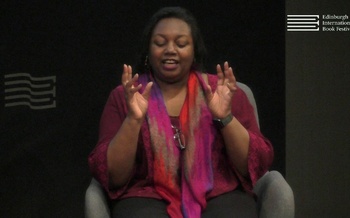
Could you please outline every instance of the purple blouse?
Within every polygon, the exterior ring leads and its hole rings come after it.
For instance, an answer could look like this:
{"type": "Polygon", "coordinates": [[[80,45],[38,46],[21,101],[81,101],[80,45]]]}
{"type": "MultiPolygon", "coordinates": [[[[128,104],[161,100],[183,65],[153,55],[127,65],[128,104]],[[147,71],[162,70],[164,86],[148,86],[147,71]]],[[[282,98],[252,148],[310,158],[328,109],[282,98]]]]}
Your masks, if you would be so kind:
{"type": "MultiPolygon", "coordinates": [[[[110,142],[117,132],[122,124],[127,114],[127,109],[124,94],[123,86],[117,86],[110,94],[101,117],[100,126],[99,139],[97,145],[88,157],[88,161],[91,173],[102,185],[111,199],[119,199],[129,197],[143,197],[160,198],[153,186],[153,178],[148,174],[149,165],[153,167],[153,163],[148,163],[145,148],[150,146],[143,146],[150,143],[150,134],[147,122],[144,120],[139,136],[135,168],[133,174],[127,183],[122,187],[115,188],[109,186],[109,175],[107,167],[107,149],[110,142]]],[[[248,166],[249,178],[241,176],[229,160],[226,153],[223,138],[219,133],[212,148],[212,162],[214,177],[214,188],[206,195],[208,199],[233,190],[240,186],[251,195],[253,187],[259,178],[264,175],[271,165],[273,160],[273,148],[270,142],[261,133],[257,124],[253,109],[245,93],[239,88],[235,94],[232,101],[232,113],[236,118],[248,131],[250,139],[248,159],[248,166]]],[[[217,85],[217,76],[208,74],[208,81],[214,91],[217,85]]],[[[176,124],[176,118],[172,117],[172,125],[176,124]]]]}

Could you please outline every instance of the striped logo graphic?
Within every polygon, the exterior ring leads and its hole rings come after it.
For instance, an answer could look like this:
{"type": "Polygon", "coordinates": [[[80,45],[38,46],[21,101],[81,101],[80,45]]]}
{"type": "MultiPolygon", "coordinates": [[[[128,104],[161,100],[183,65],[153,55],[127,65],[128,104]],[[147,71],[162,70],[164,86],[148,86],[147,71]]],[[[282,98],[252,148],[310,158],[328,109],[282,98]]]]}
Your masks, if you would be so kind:
{"type": "Polygon", "coordinates": [[[287,31],[319,31],[319,21],[320,23],[319,15],[287,15],[287,31]]]}
{"type": "Polygon", "coordinates": [[[56,76],[38,77],[33,77],[27,73],[16,73],[14,74],[7,74],[4,76],[5,82],[5,107],[23,106],[27,106],[32,109],[35,110],[47,109],[56,107],[56,76]]]}

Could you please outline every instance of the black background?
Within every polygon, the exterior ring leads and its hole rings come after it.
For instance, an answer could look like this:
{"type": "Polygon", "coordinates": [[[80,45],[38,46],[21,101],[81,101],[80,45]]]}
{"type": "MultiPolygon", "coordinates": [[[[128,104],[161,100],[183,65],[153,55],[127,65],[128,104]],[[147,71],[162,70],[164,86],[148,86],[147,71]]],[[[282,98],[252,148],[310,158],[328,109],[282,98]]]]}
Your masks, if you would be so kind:
{"type": "MultiPolygon", "coordinates": [[[[273,143],[275,151],[275,160],[272,169],[276,169],[285,174],[285,22],[284,1],[196,1],[117,1],[30,1],[9,0],[0,2],[1,32],[0,40],[1,58],[1,88],[5,74],[25,72],[35,77],[46,76],[56,76],[56,108],[43,110],[32,110],[25,106],[5,107],[1,103],[0,152],[0,198],[1,204],[0,217],[83,217],[84,193],[91,179],[87,164],[87,157],[97,141],[99,119],[109,93],[119,83],[123,63],[133,64],[138,50],[138,41],[144,26],[151,15],[162,6],[180,5],[189,9],[196,16],[209,52],[209,61],[206,66],[211,73],[215,73],[215,65],[227,60],[233,66],[237,79],[251,87],[255,95],[259,112],[261,130],[273,143]]],[[[4,100],[3,87],[0,102],[4,100]]]]}
{"type": "MultiPolygon", "coordinates": [[[[320,15],[320,30],[316,32],[286,32],[286,172],[287,180],[294,190],[296,213],[296,218],[313,217],[321,218],[338,217],[348,217],[350,205],[349,197],[350,193],[349,185],[350,177],[350,121],[349,117],[350,105],[350,94],[349,90],[350,78],[350,31],[323,31],[323,21],[339,21],[339,19],[326,19],[322,16],[348,16],[345,22],[349,22],[350,8],[350,1],[340,0],[286,0],[286,15],[320,15]]],[[[350,28],[349,24],[341,27],[350,28]]]]}

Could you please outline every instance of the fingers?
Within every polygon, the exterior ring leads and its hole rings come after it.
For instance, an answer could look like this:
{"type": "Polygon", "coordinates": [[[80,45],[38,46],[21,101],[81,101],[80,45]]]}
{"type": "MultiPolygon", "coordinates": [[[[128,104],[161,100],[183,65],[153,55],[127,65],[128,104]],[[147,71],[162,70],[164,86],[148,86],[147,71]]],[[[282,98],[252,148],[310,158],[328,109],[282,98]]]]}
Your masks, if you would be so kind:
{"type": "Polygon", "coordinates": [[[133,94],[141,89],[142,85],[140,84],[136,86],[133,85],[137,82],[137,81],[139,77],[138,73],[137,75],[136,73],[134,77],[132,77],[132,67],[129,65],[125,65],[125,63],[123,67],[122,82],[123,86],[126,94],[133,94]]]}
{"type": "MultiPolygon", "coordinates": [[[[132,76],[132,67],[129,65],[124,64],[123,69],[122,80],[122,84],[124,88],[127,99],[128,98],[127,96],[131,97],[133,94],[141,90],[142,86],[142,84],[138,84],[136,87],[135,85],[137,82],[139,78],[139,74],[134,74],[136,75],[132,76]]],[[[142,95],[145,99],[149,99],[153,82],[149,82],[146,86],[142,94],[142,95]]]]}
{"type": "Polygon", "coordinates": [[[151,93],[151,89],[153,84],[153,82],[149,82],[146,86],[143,93],[142,94],[142,95],[147,101],[149,98],[151,93]]]}
{"type": "Polygon", "coordinates": [[[225,62],[225,75],[226,81],[225,81],[227,86],[230,90],[232,93],[232,91],[236,91],[237,90],[236,83],[236,79],[234,75],[233,70],[230,66],[229,68],[228,62],[225,62]]]}
{"type": "Polygon", "coordinates": [[[237,89],[236,83],[227,83],[226,85],[229,89],[231,92],[235,92],[237,89]]]}
{"type": "Polygon", "coordinates": [[[124,64],[123,67],[122,82],[123,85],[132,79],[132,67],[129,65],[124,64]]]}
{"type": "Polygon", "coordinates": [[[212,99],[213,97],[212,89],[210,85],[208,84],[206,89],[205,90],[205,95],[209,103],[212,99]]]}
{"type": "Polygon", "coordinates": [[[127,81],[123,84],[124,88],[127,92],[136,93],[134,92],[139,91],[142,86],[143,85],[139,84],[136,86],[133,85],[137,82],[137,81],[139,77],[138,73],[137,75],[136,73],[135,76],[130,79],[132,80],[127,81]]]}
{"type": "Polygon", "coordinates": [[[218,79],[218,85],[223,85],[224,83],[225,76],[220,65],[218,63],[216,67],[218,79]]]}
{"type": "Polygon", "coordinates": [[[236,82],[236,80],[234,76],[232,67],[229,67],[229,65],[227,61],[224,64],[224,69],[225,77],[228,81],[230,83],[236,82]]]}
{"type": "Polygon", "coordinates": [[[231,68],[226,60],[224,63],[223,70],[219,64],[217,66],[218,84],[219,85],[227,85],[227,86],[231,91],[235,91],[237,89],[236,84],[236,79],[233,73],[233,71],[232,66],[231,68]]]}

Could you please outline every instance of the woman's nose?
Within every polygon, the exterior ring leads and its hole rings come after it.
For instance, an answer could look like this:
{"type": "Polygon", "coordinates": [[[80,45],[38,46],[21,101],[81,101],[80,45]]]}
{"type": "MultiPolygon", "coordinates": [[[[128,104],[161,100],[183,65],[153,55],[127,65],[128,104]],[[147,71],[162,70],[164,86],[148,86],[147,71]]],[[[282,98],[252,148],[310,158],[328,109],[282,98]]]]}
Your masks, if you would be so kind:
{"type": "Polygon", "coordinates": [[[166,52],[173,53],[175,52],[175,45],[172,43],[168,43],[168,44],[166,48],[166,52]]]}

